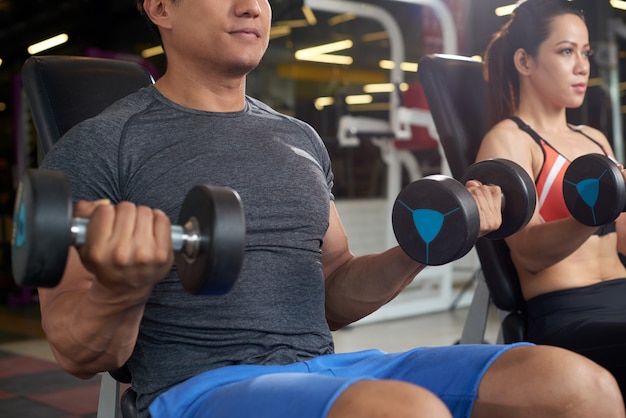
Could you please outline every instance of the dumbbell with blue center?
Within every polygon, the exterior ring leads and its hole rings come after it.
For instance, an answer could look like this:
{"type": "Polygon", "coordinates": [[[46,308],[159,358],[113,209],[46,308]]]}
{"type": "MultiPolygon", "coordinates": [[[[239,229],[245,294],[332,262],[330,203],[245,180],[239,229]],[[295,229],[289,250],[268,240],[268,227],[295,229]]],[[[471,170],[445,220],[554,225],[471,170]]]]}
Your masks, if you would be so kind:
{"type": "Polygon", "coordinates": [[[563,196],[567,207],[572,216],[581,223],[590,226],[601,226],[614,221],[622,212],[626,211],[626,185],[620,169],[615,161],[603,154],[592,153],[581,156],[572,161],[564,174],[563,189],[563,196]]]}
{"type": "MultiPolygon", "coordinates": [[[[178,220],[180,224],[171,226],[172,247],[175,253],[175,264],[179,279],[184,289],[193,294],[224,294],[230,290],[238,277],[245,249],[245,220],[239,195],[233,189],[207,185],[196,185],[185,197],[178,220]]],[[[69,181],[62,171],[30,169],[26,171],[19,185],[14,212],[12,244],[12,267],[14,280],[19,286],[52,288],[58,285],[64,273],[70,245],[79,246],[85,242],[89,220],[72,216],[72,199],[69,181]]]]}
{"type": "Polygon", "coordinates": [[[395,236],[401,248],[413,259],[423,264],[433,266],[446,264],[462,257],[468,253],[479,238],[480,226],[479,210],[475,200],[464,185],[469,180],[477,180],[483,184],[500,186],[502,194],[502,223],[499,229],[484,236],[490,239],[502,239],[518,231],[528,223],[534,212],[536,204],[536,193],[534,183],[526,171],[515,162],[504,159],[490,159],[475,163],[468,168],[464,174],[462,181],[443,175],[429,175],[404,187],[397,197],[392,212],[392,223],[395,236]]]}

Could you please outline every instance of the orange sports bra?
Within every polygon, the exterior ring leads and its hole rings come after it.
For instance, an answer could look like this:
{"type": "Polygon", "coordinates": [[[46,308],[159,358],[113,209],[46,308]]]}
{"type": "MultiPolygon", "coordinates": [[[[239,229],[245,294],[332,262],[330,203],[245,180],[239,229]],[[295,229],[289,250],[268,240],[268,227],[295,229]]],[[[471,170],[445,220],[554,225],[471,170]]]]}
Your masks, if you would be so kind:
{"type": "MultiPolygon", "coordinates": [[[[541,148],[544,158],[544,162],[535,181],[537,192],[537,202],[539,209],[539,215],[542,222],[548,222],[566,218],[571,216],[564,200],[562,188],[564,176],[566,170],[571,162],[559,152],[547,141],[539,136],[530,126],[526,124],[518,117],[513,116],[509,118],[516,123],[518,127],[528,133],[541,148]]],[[[615,231],[615,223],[601,227],[595,234],[602,235],[615,231]]],[[[581,134],[597,145],[606,156],[608,154],[601,144],[581,131],[572,128],[572,130],[581,134]]]]}

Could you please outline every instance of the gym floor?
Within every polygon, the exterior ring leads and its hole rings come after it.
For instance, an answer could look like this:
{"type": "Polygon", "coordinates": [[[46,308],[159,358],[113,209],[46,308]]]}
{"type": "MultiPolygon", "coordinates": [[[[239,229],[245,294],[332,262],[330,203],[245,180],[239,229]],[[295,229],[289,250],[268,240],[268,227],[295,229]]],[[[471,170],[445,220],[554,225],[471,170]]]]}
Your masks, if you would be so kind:
{"type": "MultiPolygon", "coordinates": [[[[97,376],[88,380],[81,380],[62,371],[56,364],[41,329],[38,305],[34,302],[13,306],[0,306],[0,411],[3,418],[43,417],[50,418],[79,418],[96,417],[98,395],[100,378],[97,376]]],[[[337,353],[372,348],[377,348],[387,351],[402,351],[418,346],[453,345],[460,337],[468,308],[459,308],[454,310],[349,327],[334,333],[337,353]]],[[[497,314],[491,313],[485,338],[489,342],[496,342],[498,325],[497,314]]]]}

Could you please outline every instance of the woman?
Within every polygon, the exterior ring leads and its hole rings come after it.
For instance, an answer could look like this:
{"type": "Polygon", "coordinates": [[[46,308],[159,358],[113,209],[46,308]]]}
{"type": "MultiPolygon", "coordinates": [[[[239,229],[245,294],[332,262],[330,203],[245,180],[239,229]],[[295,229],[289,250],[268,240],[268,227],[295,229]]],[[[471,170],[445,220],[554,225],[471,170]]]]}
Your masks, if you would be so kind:
{"type": "Polygon", "coordinates": [[[626,270],[617,253],[626,251],[626,218],[623,214],[613,223],[600,228],[585,226],[572,218],[563,201],[562,184],[564,171],[575,158],[588,153],[602,153],[614,157],[611,145],[601,132],[588,126],[573,126],[566,120],[566,109],[582,106],[589,78],[591,51],[588,32],[582,12],[567,0],[528,0],[521,3],[509,20],[493,38],[487,49],[485,63],[492,127],[483,140],[476,159],[505,158],[520,163],[536,181],[539,205],[528,225],[506,240],[519,276],[523,294],[528,303],[528,340],[536,343],[560,346],[587,356],[611,371],[618,381],[622,394],[626,395],[626,270]]]}

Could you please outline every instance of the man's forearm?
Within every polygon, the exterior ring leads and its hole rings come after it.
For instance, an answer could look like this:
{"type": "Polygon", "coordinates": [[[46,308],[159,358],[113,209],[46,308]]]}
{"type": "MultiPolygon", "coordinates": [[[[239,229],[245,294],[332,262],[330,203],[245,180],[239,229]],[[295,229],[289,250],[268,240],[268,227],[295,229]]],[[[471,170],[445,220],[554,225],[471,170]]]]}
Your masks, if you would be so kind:
{"type": "Polygon", "coordinates": [[[353,257],[338,268],[326,279],[326,315],[330,328],[335,330],[343,327],[372,313],[398,295],[415,277],[425,266],[416,262],[406,255],[398,246],[382,253],[353,257]]]}
{"type": "Polygon", "coordinates": [[[88,378],[99,372],[110,370],[121,366],[131,354],[134,347],[145,303],[130,305],[126,301],[102,299],[94,296],[92,289],[83,289],[59,294],[42,308],[42,325],[51,348],[59,364],[68,372],[82,378],[88,378]]]}

